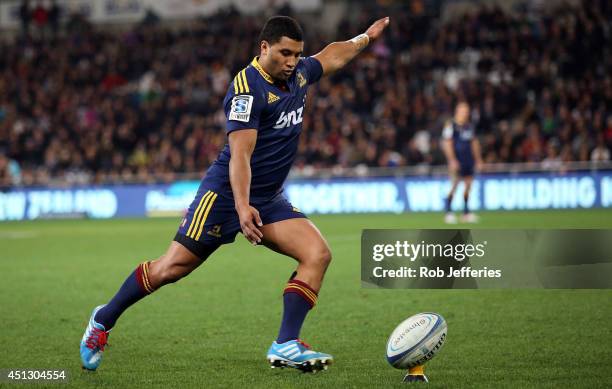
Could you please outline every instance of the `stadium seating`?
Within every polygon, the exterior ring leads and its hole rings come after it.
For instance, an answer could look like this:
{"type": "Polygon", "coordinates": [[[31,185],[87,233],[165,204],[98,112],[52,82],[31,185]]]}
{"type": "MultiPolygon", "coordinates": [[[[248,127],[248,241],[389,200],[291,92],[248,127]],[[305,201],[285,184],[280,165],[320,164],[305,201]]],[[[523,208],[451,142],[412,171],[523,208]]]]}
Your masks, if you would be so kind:
{"type": "MultiPolygon", "coordinates": [[[[439,145],[439,134],[457,99],[468,99],[472,104],[486,162],[530,162],[558,170],[568,161],[609,160],[612,141],[612,79],[611,36],[606,27],[611,19],[612,7],[607,1],[584,1],[578,7],[565,6],[550,10],[520,9],[509,12],[483,5],[472,13],[442,19],[436,11],[398,7],[372,12],[365,8],[355,22],[342,19],[335,39],[347,39],[362,30],[372,18],[389,12],[393,16],[389,32],[347,69],[321,82],[309,96],[296,170],[363,165],[367,167],[445,164],[439,145]]],[[[260,18],[229,13],[203,19],[192,27],[178,30],[158,25],[138,25],[125,32],[113,32],[81,23],[64,26],[56,38],[23,36],[12,42],[0,43],[0,187],[49,183],[53,179],[66,183],[170,181],[183,172],[201,174],[214,159],[224,143],[222,100],[231,77],[255,55],[260,18]]],[[[313,54],[331,39],[306,24],[306,54],[313,54]]]]}

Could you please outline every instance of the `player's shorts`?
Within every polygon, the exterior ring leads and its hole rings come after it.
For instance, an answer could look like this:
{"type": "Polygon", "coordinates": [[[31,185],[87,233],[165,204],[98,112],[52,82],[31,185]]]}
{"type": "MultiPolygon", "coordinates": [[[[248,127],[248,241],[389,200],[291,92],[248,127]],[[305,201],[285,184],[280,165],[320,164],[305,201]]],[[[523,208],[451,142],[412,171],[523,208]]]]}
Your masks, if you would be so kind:
{"type": "MultiPolygon", "coordinates": [[[[211,247],[215,248],[222,244],[233,243],[237,234],[241,230],[239,218],[235,208],[234,200],[220,194],[218,190],[204,181],[201,185],[196,195],[180,225],[174,240],[180,243],[195,254],[203,258],[203,253],[209,253],[211,247]]],[[[281,192],[266,202],[253,205],[259,212],[262,221],[264,225],[284,220],[296,218],[306,218],[306,216],[291,204],[281,192]]]]}
{"type": "Polygon", "coordinates": [[[458,175],[459,174],[460,177],[466,177],[473,176],[474,174],[474,164],[472,163],[460,163],[458,175]]]}

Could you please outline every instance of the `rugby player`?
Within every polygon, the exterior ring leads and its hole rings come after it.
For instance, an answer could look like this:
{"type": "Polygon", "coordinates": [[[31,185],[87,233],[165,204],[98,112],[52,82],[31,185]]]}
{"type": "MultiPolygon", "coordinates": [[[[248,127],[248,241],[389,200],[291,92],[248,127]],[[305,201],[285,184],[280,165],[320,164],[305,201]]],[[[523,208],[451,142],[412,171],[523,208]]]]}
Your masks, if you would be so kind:
{"type": "Polygon", "coordinates": [[[93,310],[80,345],[80,354],[83,367],[91,371],[98,368],[109,335],[119,317],[128,307],[167,284],[175,282],[189,274],[205,261],[220,245],[233,242],[239,231],[254,245],[262,245],[297,260],[297,269],[291,276],[283,292],[283,313],[279,333],[267,352],[267,358],[273,367],[291,366],[306,371],[324,370],[333,360],[331,355],[315,351],[299,339],[299,333],[308,311],[316,304],[324,275],[332,257],[327,243],[315,225],[302,213],[291,205],[283,193],[283,185],[297,152],[307,89],[322,77],[341,69],[382,33],[389,22],[389,17],[377,20],[365,32],[347,41],[331,43],[313,57],[302,57],[304,47],[301,27],[293,18],[277,16],[267,20],[260,34],[260,54],[236,75],[229,87],[224,102],[228,142],[207,172],[166,253],[157,259],[142,263],[132,272],[111,300],[93,310]]]}
{"type": "Polygon", "coordinates": [[[445,200],[445,222],[449,224],[457,224],[457,219],[455,215],[451,210],[451,203],[459,182],[463,179],[464,185],[464,205],[462,221],[473,223],[478,221],[476,215],[469,210],[469,196],[473,181],[475,171],[479,171],[482,166],[481,150],[479,141],[475,135],[475,126],[470,121],[470,105],[466,102],[459,102],[455,108],[454,119],[448,122],[445,126],[442,133],[443,143],[443,150],[448,162],[449,174],[451,181],[451,187],[448,195],[445,200]]]}

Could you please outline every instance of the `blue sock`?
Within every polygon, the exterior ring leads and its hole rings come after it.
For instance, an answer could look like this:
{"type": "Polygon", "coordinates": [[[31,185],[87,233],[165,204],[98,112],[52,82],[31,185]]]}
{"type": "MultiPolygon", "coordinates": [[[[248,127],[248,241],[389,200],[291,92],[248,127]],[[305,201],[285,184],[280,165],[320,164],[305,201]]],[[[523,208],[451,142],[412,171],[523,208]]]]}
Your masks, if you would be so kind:
{"type": "Polygon", "coordinates": [[[317,294],[312,288],[302,281],[291,279],[284,290],[284,294],[283,298],[284,304],[284,311],[281,325],[277,339],[277,343],[284,343],[290,340],[298,339],[302,325],[309,310],[316,304],[317,298],[317,294]]]}
{"type": "Polygon", "coordinates": [[[445,205],[446,213],[451,212],[451,208],[452,196],[449,195],[446,199],[445,205]]]}
{"type": "Polygon", "coordinates": [[[470,197],[466,196],[464,198],[464,214],[470,213],[469,212],[468,202],[469,198],[470,197]]]}
{"type": "Polygon", "coordinates": [[[130,274],[112,300],[96,313],[94,320],[104,326],[107,331],[111,329],[115,324],[117,320],[124,311],[132,305],[141,299],[154,291],[149,281],[148,272],[149,262],[144,262],[138,266],[136,270],[130,274]]]}

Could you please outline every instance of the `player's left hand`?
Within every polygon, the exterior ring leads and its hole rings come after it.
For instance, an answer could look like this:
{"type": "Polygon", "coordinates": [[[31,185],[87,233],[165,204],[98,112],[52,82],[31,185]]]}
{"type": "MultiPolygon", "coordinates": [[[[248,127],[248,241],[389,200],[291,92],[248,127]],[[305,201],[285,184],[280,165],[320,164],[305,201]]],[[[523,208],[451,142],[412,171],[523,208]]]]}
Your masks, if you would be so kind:
{"type": "Polygon", "coordinates": [[[263,234],[259,228],[259,227],[263,226],[259,213],[257,209],[249,205],[249,206],[237,209],[237,211],[239,218],[242,232],[245,237],[251,244],[256,245],[260,243],[262,238],[263,238],[263,234]]]}
{"type": "Polygon", "coordinates": [[[372,41],[376,39],[380,36],[382,32],[388,25],[390,20],[389,17],[385,17],[376,21],[366,30],[365,34],[369,37],[370,41],[372,41]]]}

